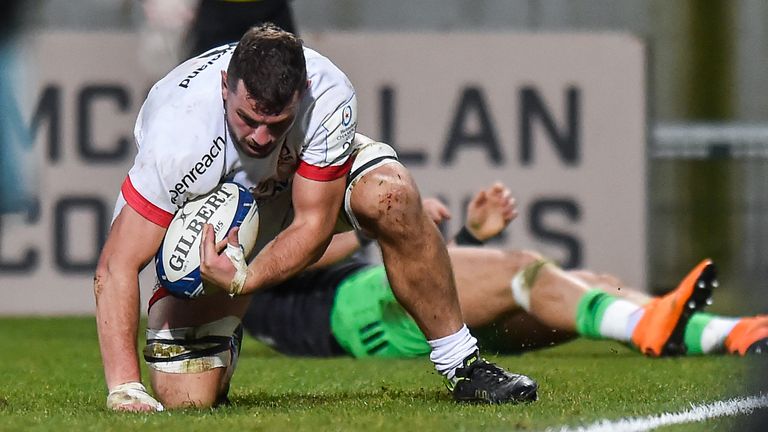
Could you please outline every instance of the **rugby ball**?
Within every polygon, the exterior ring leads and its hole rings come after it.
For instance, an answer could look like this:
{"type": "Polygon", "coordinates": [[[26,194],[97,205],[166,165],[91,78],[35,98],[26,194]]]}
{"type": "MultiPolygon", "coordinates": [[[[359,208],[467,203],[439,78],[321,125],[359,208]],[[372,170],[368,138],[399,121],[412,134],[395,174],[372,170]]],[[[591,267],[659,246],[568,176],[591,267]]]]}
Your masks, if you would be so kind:
{"type": "Polygon", "coordinates": [[[209,193],[188,201],[175,214],[167,230],[162,244],[155,257],[156,269],[159,283],[174,296],[189,299],[208,294],[217,289],[204,286],[200,272],[200,257],[199,250],[203,228],[206,223],[213,225],[216,242],[222,241],[233,227],[240,227],[238,237],[247,258],[256,243],[259,221],[257,206],[251,194],[245,187],[233,182],[224,182],[209,193]]]}

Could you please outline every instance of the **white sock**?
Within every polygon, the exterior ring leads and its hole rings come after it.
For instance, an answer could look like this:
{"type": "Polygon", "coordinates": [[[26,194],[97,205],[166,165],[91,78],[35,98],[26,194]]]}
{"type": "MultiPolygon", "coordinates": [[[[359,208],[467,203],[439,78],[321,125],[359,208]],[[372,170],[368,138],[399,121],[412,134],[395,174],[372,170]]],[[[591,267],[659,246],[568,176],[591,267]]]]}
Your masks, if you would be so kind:
{"type": "Polygon", "coordinates": [[[437,339],[427,341],[432,349],[430,358],[439,373],[451,381],[454,377],[456,368],[461,366],[463,360],[477,350],[477,340],[470,333],[466,325],[463,325],[456,333],[437,339]]]}
{"type": "Polygon", "coordinates": [[[644,311],[642,307],[634,303],[621,299],[615,299],[606,309],[601,320],[599,331],[603,337],[625,342],[631,341],[632,334],[644,311]]]}
{"type": "Polygon", "coordinates": [[[724,346],[725,340],[730,333],[740,320],[739,318],[714,317],[713,319],[706,324],[701,336],[701,345],[703,353],[722,352],[724,346]]]}

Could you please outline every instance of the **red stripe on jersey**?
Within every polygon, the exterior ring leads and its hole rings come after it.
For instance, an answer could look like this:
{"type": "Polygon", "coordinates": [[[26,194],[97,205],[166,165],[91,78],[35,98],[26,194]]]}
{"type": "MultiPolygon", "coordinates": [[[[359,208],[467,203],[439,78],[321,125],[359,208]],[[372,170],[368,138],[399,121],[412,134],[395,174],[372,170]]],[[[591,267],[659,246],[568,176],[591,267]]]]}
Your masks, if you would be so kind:
{"type": "Polygon", "coordinates": [[[335,180],[343,176],[347,175],[350,171],[355,158],[350,156],[343,165],[320,167],[309,164],[303,160],[299,162],[299,165],[296,172],[303,177],[311,180],[320,181],[330,181],[335,180]]]}
{"type": "Polygon", "coordinates": [[[141,215],[150,221],[162,227],[167,228],[170,224],[174,215],[156,206],[146,199],[136,190],[131,181],[128,175],[122,184],[121,191],[123,196],[128,204],[141,215]]]}

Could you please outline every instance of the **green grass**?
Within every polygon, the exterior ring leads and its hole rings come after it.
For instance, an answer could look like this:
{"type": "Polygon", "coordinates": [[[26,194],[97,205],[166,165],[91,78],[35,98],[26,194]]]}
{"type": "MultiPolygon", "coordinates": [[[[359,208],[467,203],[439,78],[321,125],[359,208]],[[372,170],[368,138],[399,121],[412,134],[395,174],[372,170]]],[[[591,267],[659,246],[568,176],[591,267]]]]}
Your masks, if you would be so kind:
{"type": "MultiPolygon", "coordinates": [[[[257,430],[411,430],[540,430],[550,426],[582,424],[605,418],[646,415],[687,409],[691,404],[750,394],[748,387],[749,360],[726,356],[673,359],[647,359],[613,342],[580,341],[518,356],[490,357],[507,368],[533,376],[540,384],[540,400],[534,404],[514,406],[460,406],[453,403],[427,359],[400,360],[302,359],[286,358],[253,341],[246,341],[230,395],[233,406],[203,411],[191,410],[151,414],[112,414],[105,409],[106,394],[93,318],[0,319],[0,430],[139,430],[186,431],[257,430]]],[[[707,422],[707,429],[727,430],[737,424],[732,418],[707,422]]],[[[673,428],[669,430],[701,430],[703,424],[673,428]]]]}

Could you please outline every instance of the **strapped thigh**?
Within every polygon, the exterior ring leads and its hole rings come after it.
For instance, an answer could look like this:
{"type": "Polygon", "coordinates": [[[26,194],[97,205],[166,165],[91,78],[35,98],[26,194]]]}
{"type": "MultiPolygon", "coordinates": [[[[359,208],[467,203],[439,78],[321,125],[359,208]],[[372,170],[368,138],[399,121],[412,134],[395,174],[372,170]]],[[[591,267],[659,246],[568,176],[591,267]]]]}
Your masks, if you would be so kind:
{"type": "Polygon", "coordinates": [[[161,372],[172,373],[199,373],[218,368],[227,368],[236,364],[242,338],[242,326],[239,318],[232,316],[228,316],[221,319],[195,327],[187,327],[168,329],[147,329],[147,343],[143,352],[145,360],[149,367],[161,372]]]}

